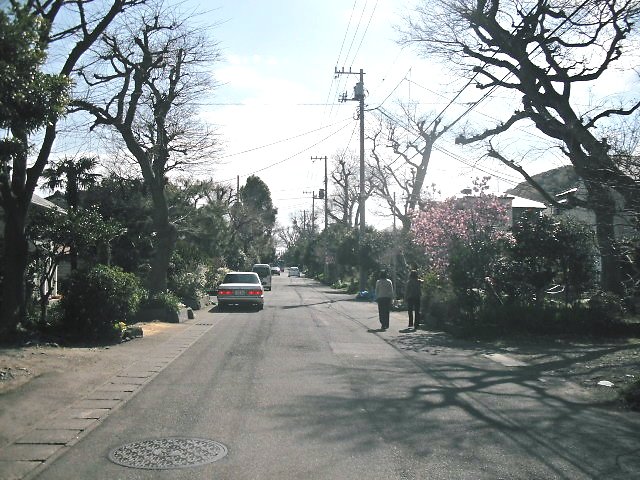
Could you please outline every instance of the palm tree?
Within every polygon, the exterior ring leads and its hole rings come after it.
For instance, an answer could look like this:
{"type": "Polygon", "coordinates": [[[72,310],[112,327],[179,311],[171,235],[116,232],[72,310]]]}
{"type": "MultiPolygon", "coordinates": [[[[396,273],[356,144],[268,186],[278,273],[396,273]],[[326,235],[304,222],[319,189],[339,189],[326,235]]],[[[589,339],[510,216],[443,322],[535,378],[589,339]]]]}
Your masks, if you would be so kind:
{"type": "MultiPolygon", "coordinates": [[[[49,190],[54,191],[58,188],[64,187],[64,197],[71,215],[77,213],[80,201],[79,197],[81,189],[85,189],[90,186],[96,184],[100,175],[92,172],[98,164],[97,157],[83,157],[76,159],[67,157],[52,163],[50,167],[46,168],[43,172],[42,177],[46,180],[42,187],[49,190]]],[[[78,251],[74,240],[69,247],[70,264],[71,270],[76,270],[78,265],[78,251]]]]}
{"type": "Polygon", "coordinates": [[[51,164],[51,166],[44,170],[43,175],[45,182],[42,186],[46,189],[53,191],[61,187],[65,187],[64,196],[68,208],[73,211],[77,210],[80,202],[79,195],[81,189],[84,189],[95,184],[101,175],[92,172],[98,164],[98,157],[86,157],[84,156],[77,159],[66,157],[51,164]]]}

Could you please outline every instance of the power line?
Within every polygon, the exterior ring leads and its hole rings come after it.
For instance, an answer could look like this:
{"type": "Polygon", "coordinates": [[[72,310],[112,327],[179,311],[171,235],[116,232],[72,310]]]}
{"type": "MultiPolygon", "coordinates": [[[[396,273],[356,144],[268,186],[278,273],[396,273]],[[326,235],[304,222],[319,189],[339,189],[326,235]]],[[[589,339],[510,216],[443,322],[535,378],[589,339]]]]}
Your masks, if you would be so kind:
{"type": "MultiPolygon", "coordinates": [[[[266,170],[290,160],[303,153],[311,149],[316,147],[325,141],[337,134],[341,132],[344,129],[341,127],[335,131],[331,133],[321,140],[283,159],[249,173],[242,175],[238,175],[241,177],[247,177],[266,170]]],[[[234,178],[222,180],[221,179],[220,183],[230,182],[236,180],[235,176],[234,178]]],[[[351,121],[351,119],[348,120],[351,121]]]]}
{"type": "MultiPolygon", "coordinates": [[[[366,26],[365,30],[362,35],[360,41],[360,42],[351,62],[353,64],[355,61],[359,52],[372,20],[376,10],[378,3],[379,0],[376,0],[376,2],[374,6],[366,26]]],[[[366,9],[366,5],[365,3],[365,7],[366,9]]]]}
{"type": "Polygon", "coordinates": [[[349,57],[350,52],[356,37],[362,21],[362,18],[366,9],[367,4],[369,0],[365,0],[365,3],[359,18],[357,26],[352,38],[351,41],[349,48],[345,57],[346,61],[349,57]]]}
{"type": "Polygon", "coordinates": [[[279,140],[265,145],[263,145],[239,152],[237,152],[221,156],[219,159],[222,159],[244,154],[248,153],[265,148],[266,148],[298,138],[317,132],[324,129],[332,127],[338,124],[342,124],[352,120],[348,118],[335,123],[330,125],[323,126],[313,130],[299,134],[295,136],[284,139],[279,140]]]}
{"type": "MultiPolygon", "coordinates": [[[[344,46],[351,24],[351,23],[356,6],[358,0],[354,0],[353,6],[352,6],[347,27],[341,44],[339,53],[337,58],[335,67],[337,68],[340,63],[341,58],[344,46]]],[[[336,82],[337,76],[333,75],[331,83],[325,104],[329,104],[329,100],[331,96],[334,84],[337,84],[336,91],[337,95],[340,81],[336,82]]],[[[331,103],[331,108],[329,114],[330,118],[335,104],[331,103]]]]}
{"type": "Polygon", "coordinates": [[[336,61],[336,67],[340,64],[340,60],[345,42],[345,41],[347,37],[353,15],[358,0],[354,0],[349,19],[347,27],[345,31],[340,49],[337,60],[336,61]]]}

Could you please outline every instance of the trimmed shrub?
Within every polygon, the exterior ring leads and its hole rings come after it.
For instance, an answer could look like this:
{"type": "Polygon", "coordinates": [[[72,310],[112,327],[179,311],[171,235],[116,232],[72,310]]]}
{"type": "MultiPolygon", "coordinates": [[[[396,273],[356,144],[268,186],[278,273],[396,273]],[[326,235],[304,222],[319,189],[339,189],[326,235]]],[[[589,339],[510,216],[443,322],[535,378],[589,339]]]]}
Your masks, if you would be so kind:
{"type": "Polygon", "coordinates": [[[122,327],[119,322],[125,323],[133,317],[146,293],[139,279],[133,274],[125,272],[121,268],[102,265],[97,265],[90,269],[78,271],[72,276],[68,290],[61,301],[61,306],[64,313],[62,324],[63,329],[73,337],[79,340],[106,342],[117,341],[121,339],[122,327]]]}
{"type": "Polygon", "coordinates": [[[167,291],[165,292],[155,294],[144,299],[140,306],[141,309],[159,309],[174,313],[179,313],[181,303],[180,298],[171,292],[167,291]]]}

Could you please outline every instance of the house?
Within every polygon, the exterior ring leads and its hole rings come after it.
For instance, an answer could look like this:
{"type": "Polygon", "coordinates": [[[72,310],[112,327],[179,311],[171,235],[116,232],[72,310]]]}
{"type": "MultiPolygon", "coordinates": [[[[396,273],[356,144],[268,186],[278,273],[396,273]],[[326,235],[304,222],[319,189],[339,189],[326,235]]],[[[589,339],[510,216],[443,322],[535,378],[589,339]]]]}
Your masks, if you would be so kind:
{"type": "Polygon", "coordinates": [[[547,210],[547,205],[541,202],[513,195],[502,195],[499,200],[508,203],[508,213],[510,217],[510,224],[513,225],[525,214],[531,212],[543,212],[547,210]]]}
{"type": "MultiPolygon", "coordinates": [[[[34,193],[32,196],[31,202],[32,208],[39,209],[55,210],[66,215],[66,211],[52,202],[34,193]]],[[[57,295],[58,278],[60,274],[60,267],[56,267],[53,272],[53,276],[51,281],[52,293],[53,296],[57,295]]],[[[4,235],[4,219],[2,210],[0,210],[0,236],[4,235]]],[[[34,278],[34,284],[38,284],[37,278],[34,278]]]]}

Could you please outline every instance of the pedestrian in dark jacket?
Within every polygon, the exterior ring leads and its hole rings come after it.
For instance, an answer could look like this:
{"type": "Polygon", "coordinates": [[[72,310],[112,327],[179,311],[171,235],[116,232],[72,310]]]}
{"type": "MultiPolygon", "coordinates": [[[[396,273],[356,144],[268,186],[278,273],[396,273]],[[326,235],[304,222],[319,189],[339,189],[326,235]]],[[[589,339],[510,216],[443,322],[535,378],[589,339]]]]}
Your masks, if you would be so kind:
{"type": "Polygon", "coordinates": [[[394,297],[394,291],[393,284],[390,279],[387,278],[387,274],[385,270],[382,270],[376,283],[375,290],[376,301],[378,304],[379,318],[381,325],[381,330],[383,331],[389,328],[389,320],[392,301],[394,297]]]}
{"type": "Polygon", "coordinates": [[[408,328],[411,328],[415,326],[416,331],[420,320],[420,308],[421,298],[422,282],[418,277],[418,272],[415,270],[411,270],[405,289],[405,301],[407,306],[409,322],[408,328]]]}

